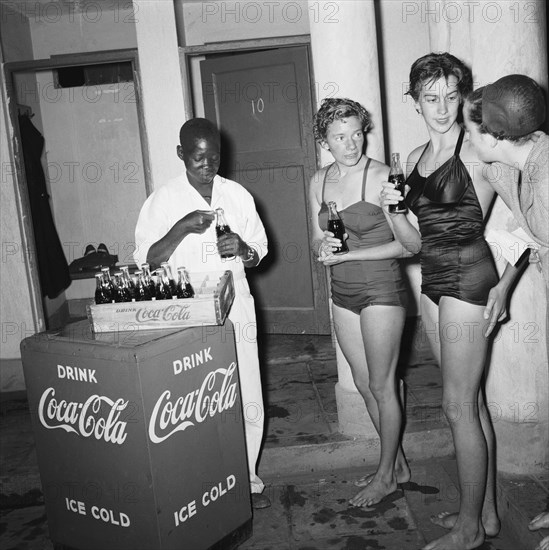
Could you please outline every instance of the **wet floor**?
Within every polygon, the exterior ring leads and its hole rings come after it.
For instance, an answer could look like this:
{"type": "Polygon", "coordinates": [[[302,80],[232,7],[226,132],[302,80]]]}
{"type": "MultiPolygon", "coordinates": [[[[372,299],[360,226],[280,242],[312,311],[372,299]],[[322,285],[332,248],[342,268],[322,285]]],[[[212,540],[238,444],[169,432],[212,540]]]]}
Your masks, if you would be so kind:
{"type": "MultiPolygon", "coordinates": [[[[406,383],[406,424],[404,443],[412,471],[411,481],[399,487],[397,491],[372,508],[351,507],[347,501],[359,490],[353,483],[360,477],[375,468],[379,447],[377,439],[342,436],[338,430],[335,391],[337,372],[334,349],[329,336],[263,336],[262,343],[263,380],[267,415],[266,438],[259,471],[266,484],[265,493],[273,503],[270,508],[254,511],[252,536],[239,546],[244,550],[405,550],[419,549],[427,542],[444,534],[444,530],[430,522],[429,516],[442,510],[455,511],[458,504],[456,465],[452,454],[451,437],[440,408],[441,390],[439,369],[424,350],[414,350],[414,360],[403,361],[400,372],[406,383]]],[[[24,396],[1,402],[1,492],[0,549],[51,550],[55,547],[49,539],[46,515],[39,480],[29,415],[24,396]]],[[[485,541],[481,550],[533,550],[536,539],[521,539],[512,525],[505,525],[499,536],[485,541]]],[[[546,505],[547,480],[519,480],[523,489],[518,500],[526,506],[528,515],[546,505]]]]}

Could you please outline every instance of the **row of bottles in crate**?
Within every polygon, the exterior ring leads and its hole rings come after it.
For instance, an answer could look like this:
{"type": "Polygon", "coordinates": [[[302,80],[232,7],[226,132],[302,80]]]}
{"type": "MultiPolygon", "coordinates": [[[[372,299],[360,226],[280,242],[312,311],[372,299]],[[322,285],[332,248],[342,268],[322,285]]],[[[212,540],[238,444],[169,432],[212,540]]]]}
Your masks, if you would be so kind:
{"type": "Polygon", "coordinates": [[[142,264],[141,268],[130,275],[128,266],[123,266],[111,276],[110,269],[105,267],[95,274],[96,282],[95,303],[100,304],[139,301],[172,299],[181,298],[193,298],[195,293],[189,279],[188,273],[184,267],[178,268],[178,278],[177,283],[172,275],[171,266],[165,261],[160,268],[151,273],[149,263],[142,264]]]}

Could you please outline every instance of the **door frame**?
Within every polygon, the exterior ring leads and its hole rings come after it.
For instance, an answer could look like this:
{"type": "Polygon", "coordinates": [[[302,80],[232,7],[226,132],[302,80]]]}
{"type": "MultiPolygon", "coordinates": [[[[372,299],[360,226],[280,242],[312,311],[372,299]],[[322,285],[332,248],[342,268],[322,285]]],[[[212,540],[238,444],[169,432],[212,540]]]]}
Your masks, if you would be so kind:
{"type": "MultiPolygon", "coordinates": [[[[181,71],[183,82],[185,115],[187,120],[194,117],[194,112],[192,104],[193,92],[191,84],[191,75],[190,58],[215,53],[223,54],[236,52],[241,53],[253,50],[262,50],[303,45],[307,47],[310,59],[311,57],[311,52],[310,48],[311,42],[309,35],[297,35],[287,37],[259,39],[254,39],[226,42],[218,42],[211,44],[183,47],[179,47],[180,65],[185,69],[181,71]]],[[[310,66],[310,72],[311,82],[314,83],[312,63],[310,66]]],[[[314,86],[311,91],[312,95],[312,99],[316,102],[314,86]]]]}
{"type": "Polygon", "coordinates": [[[133,71],[136,105],[146,192],[148,196],[153,190],[152,185],[145,120],[140,96],[141,84],[137,49],[114,50],[55,55],[47,59],[11,62],[4,63],[3,74],[6,87],[7,111],[13,131],[11,152],[14,163],[14,176],[18,216],[24,250],[24,255],[28,276],[29,290],[35,331],[45,330],[46,320],[37,266],[35,262],[36,250],[25,170],[22,152],[21,138],[19,129],[17,105],[17,95],[15,87],[15,73],[24,72],[36,72],[73,66],[123,62],[131,62],[133,71]]]}
{"type": "MultiPolygon", "coordinates": [[[[226,42],[218,42],[209,44],[183,47],[179,47],[182,82],[184,93],[184,102],[185,116],[187,120],[195,116],[193,105],[193,91],[191,81],[191,58],[211,54],[243,53],[260,50],[280,49],[285,47],[306,46],[309,60],[312,59],[310,35],[296,35],[286,37],[259,39],[254,39],[226,42]]],[[[326,319],[331,323],[330,297],[328,273],[319,269],[318,276],[325,287],[320,292],[326,299],[326,319]]],[[[313,106],[317,103],[313,65],[309,62],[309,74],[311,85],[311,98],[313,106]]],[[[315,160],[316,168],[320,169],[320,156],[315,146],[315,160]]],[[[306,201],[306,213],[308,224],[312,218],[309,211],[308,201],[306,201]]]]}

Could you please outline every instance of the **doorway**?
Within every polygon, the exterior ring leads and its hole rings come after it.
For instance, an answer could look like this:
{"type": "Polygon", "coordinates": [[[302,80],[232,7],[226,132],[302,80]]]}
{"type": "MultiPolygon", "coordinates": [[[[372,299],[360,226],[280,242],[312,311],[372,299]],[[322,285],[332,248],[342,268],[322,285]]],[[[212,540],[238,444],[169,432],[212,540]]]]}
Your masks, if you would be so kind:
{"type": "MultiPolygon", "coordinates": [[[[34,132],[42,136],[45,144],[41,160],[51,210],[62,251],[68,265],[104,244],[111,259],[117,258],[120,263],[133,263],[134,229],[138,214],[149,190],[147,158],[142,136],[144,128],[138,93],[137,53],[134,49],[88,54],[65,55],[46,60],[5,64],[5,71],[11,118],[14,129],[16,176],[22,203],[23,230],[28,243],[31,258],[39,257],[49,243],[37,235],[30,202],[28,174],[25,166],[20,123],[21,110],[30,120],[34,132]]],[[[94,270],[71,270],[69,286],[55,298],[46,295],[43,282],[49,274],[40,272],[41,266],[31,262],[32,291],[37,305],[36,314],[46,328],[56,328],[77,317],[85,316],[85,305],[92,299],[95,287],[94,270]]]]}
{"type": "Polygon", "coordinates": [[[222,158],[221,175],[239,182],[252,194],[269,239],[269,253],[259,266],[247,273],[255,298],[260,330],[269,333],[331,334],[325,268],[315,261],[310,246],[310,226],[312,217],[308,211],[307,192],[309,181],[317,169],[316,149],[312,131],[313,101],[308,45],[299,45],[244,52],[237,51],[209,54],[200,62],[201,92],[205,117],[215,122],[222,133],[222,158]]]}

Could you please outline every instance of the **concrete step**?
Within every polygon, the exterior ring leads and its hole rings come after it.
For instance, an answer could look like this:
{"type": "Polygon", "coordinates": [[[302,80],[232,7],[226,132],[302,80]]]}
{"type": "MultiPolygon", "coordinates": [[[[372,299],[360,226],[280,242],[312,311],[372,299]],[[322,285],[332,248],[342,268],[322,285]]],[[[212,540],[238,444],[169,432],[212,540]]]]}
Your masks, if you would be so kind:
{"type": "MultiPolygon", "coordinates": [[[[271,476],[334,470],[367,466],[376,466],[380,450],[378,437],[358,438],[347,437],[340,434],[334,434],[326,437],[326,441],[297,445],[265,447],[261,454],[258,472],[260,476],[271,477],[271,476]]],[[[435,457],[447,457],[453,455],[454,449],[450,429],[448,427],[409,433],[404,435],[403,446],[408,460],[425,460],[435,457]]]]}

